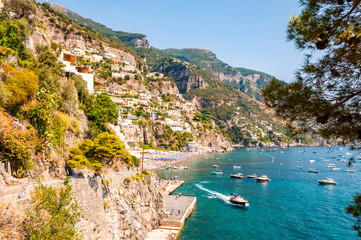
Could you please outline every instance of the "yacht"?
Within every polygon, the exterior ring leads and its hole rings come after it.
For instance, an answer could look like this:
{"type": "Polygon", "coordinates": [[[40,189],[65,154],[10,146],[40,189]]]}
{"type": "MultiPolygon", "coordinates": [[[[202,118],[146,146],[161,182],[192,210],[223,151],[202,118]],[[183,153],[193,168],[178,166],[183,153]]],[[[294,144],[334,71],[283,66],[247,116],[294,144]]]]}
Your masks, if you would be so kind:
{"type": "Polygon", "coordinates": [[[332,178],[328,178],[324,180],[318,180],[319,184],[324,185],[336,185],[337,184],[332,178]]]}
{"type": "Polygon", "coordinates": [[[258,177],[256,178],[257,182],[267,182],[271,180],[265,175],[260,176],[262,177],[258,177]]]}
{"type": "Polygon", "coordinates": [[[311,162],[309,163],[312,163],[316,161],[311,159],[307,161],[311,162]]]}
{"type": "Polygon", "coordinates": [[[338,168],[331,168],[332,171],[340,171],[342,169],[338,168]]]}
{"type": "Polygon", "coordinates": [[[234,165],[233,168],[241,168],[241,166],[234,165]]]}
{"type": "Polygon", "coordinates": [[[250,175],[245,176],[248,178],[257,178],[257,175],[254,173],[250,175]]]}
{"type": "Polygon", "coordinates": [[[231,179],[232,178],[243,179],[244,178],[242,173],[238,173],[236,174],[230,174],[231,179]]]}
{"type": "Polygon", "coordinates": [[[330,168],[335,168],[337,166],[335,164],[331,163],[329,163],[327,167],[330,168]]]}
{"type": "Polygon", "coordinates": [[[219,168],[219,166],[214,164],[215,165],[211,165],[215,168],[219,168]]]}
{"type": "Polygon", "coordinates": [[[316,168],[311,168],[307,171],[313,173],[319,173],[319,170],[314,169],[316,168]]]}
{"type": "Polygon", "coordinates": [[[248,207],[249,205],[248,201],[249,200],[245,199],[238,194],[236,194],[234,193],[230,199],[230,202],[237,205],[248,207]]]}

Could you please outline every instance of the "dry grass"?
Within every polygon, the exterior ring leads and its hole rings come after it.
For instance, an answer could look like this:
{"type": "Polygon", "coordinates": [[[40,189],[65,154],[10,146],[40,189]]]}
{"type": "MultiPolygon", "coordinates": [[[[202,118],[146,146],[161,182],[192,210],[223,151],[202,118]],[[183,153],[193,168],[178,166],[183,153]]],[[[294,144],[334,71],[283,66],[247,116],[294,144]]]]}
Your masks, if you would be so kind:
{"type": "Polygon", "coordinates": [[[21,206],[13,206],[9,204],[4,203],[0,203],[0,239],[3,240],[20,240],[25,239],[24,234],[25,233],[24,222],[26,218],[24,208],[21,206]]]}

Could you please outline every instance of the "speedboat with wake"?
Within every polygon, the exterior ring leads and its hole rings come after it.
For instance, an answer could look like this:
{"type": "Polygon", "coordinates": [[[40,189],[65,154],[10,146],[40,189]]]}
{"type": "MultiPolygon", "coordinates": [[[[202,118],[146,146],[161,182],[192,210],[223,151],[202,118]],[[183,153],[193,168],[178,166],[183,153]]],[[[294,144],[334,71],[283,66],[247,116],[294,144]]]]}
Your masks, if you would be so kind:
{"type": "Polygon", "coordinates": [[[217,175],[221,175],[224,173],[221,171],[212,171],[212,174],[217,175]]]}
{"type": "Polygon", "coordinates": [[[230,202],[237,205],[248,207],[249,205],[248,201],[249,200],[245,199],[238,194],[233,193],[231,199],[230,197],[230,202]]]}

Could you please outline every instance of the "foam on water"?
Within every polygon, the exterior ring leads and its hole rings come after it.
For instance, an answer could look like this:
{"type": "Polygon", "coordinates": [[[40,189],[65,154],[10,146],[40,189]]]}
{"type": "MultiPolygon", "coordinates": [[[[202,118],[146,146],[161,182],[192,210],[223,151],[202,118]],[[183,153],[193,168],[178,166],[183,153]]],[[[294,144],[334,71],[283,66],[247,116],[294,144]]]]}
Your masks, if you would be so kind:
{"type": "Polygon", "coordinates": [[[206,188],[200,184],[195,184],[195,186],[204,191],[205,191],[212,195],[210,197],[214,198],[218,198],[229,204],[230,204],[234,205],[228,200],[230,200],[230,196],[225,195],[221,193],[214,191],[211,190],[206,188]]]}

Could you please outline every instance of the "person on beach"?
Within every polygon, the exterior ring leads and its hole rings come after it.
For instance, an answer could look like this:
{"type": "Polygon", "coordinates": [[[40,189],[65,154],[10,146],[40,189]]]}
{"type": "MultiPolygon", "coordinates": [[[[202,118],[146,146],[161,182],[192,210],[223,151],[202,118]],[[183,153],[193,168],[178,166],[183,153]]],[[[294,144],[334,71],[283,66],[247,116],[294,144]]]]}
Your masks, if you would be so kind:
{"type": "Polygon", "coordinates": [[[178,217],[180,214],[180,209],[178,209],[178,217]]]}
{"type": "Polygon", "coordinates": [[[171,214],[172,216],[174,213],[174,209],[172,209],[171,214]]]}

